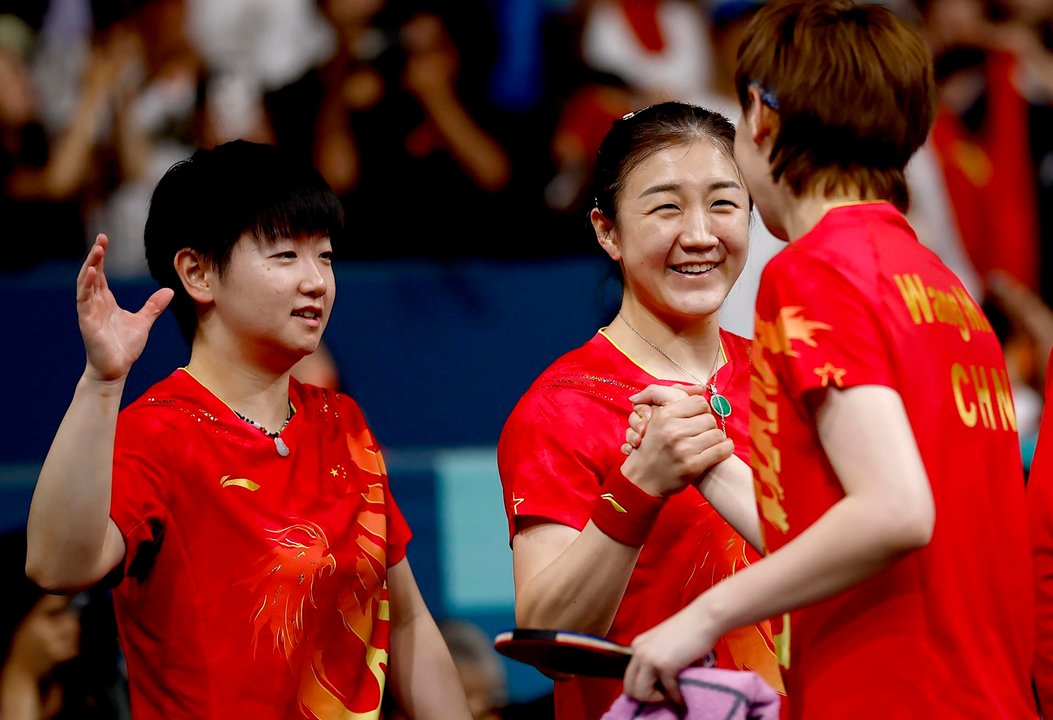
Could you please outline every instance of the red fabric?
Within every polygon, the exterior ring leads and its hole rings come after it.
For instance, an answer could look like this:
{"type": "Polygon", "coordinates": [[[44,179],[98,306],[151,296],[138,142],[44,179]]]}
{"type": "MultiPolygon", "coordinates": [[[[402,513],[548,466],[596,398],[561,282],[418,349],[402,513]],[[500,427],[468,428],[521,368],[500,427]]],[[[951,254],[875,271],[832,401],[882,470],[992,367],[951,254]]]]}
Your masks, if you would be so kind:
{"type": "Polygon", "coordinates": [[[410,532],[389,491],[383,459],[356,403],[348,397],[291,380],[290,397],[296,411],[282,435],[292,454],[280,458],[272,440],[244,422],[182,369],[149,390],[118,417],[111,514],[126,540],[125,577],[114,593],[118,623],[127,662],[133,714],[137,718],[333,718],[376,710],[383,694],[389,636],[386,569],[404,559],[410,532]]]}
{"type": "Polygon", "coordinates": [[[991,52],[987,60],[986,85],[987,112],[983,126],[976,135],[969,132],[959,118],[945,108],[939,109],[932,132],[932,140],[940,161],[959,232],[968,255],[982,278],[995,269],[1005,270],[1033,289],[1037,289],[1039,241],[1037,200],[1029,147],[1028,106],[1013,84],[1016,60],[1007,53],[991,52]]]}
{"type": "MultiPolygon", "coordinates": [[[[620,450],[632,405],[627,398],[651,383],[674,384],[651,377],[616,348],[603,334],[597,334],[587,344],[561,357],[536,380],[511,413],[500,437],[498,459],[511,538],[516,533],[520,518],[559,523],[581,530],[587,525],[595,497],[600,493],[602,479],[625,460],[620,450]]],[[[607,638],[626,644],[639,634],[678,611],[703,590],[758,557],[739,535],[718,515],[695,488],[689,488],[667,500],[643,548],[607,638]]],[[[736,453],[745,460],[748,421],[749,343],[744,339],[722,331],[721,340],[729,361],[717,372],[717,386],[734,408],[727,422],[728,435],[736,442],[736,453]]],[[[779,685],[767,622],[730,634],[717,645],[718,664],[729,669],[753,669],[779,685]]],[[[622,691],[622,681],[580,678],[555,683],[557,718],[600,718],[622,691]]]]}
{"type": "Polygon", "coordinates": [[[1053,353],[1047,366],[1045,400],[1037,446],[1031,468],[1028,486],[1029,504],[1031,515],[1036,583],[1037,629],[1034,676],[1040,705],[1047,717],[1053,715],[1053,353]]]}
{"type": "Polygon", "coordinates": [[[628,546],[641,547],[647,538],[664,504],[664,499],[659,496],[652,496],[634,484],[622,474],[620,466],[616,466],[602,481],[604,492],[595,498],[590,518],[593,524],[610,537],[628,546]]]}
{"type": "Polygon", "coordinates": [[[1035,717],[1030,683],[1033,607],[1022,465],[1007,375],[1000,346],[988,323],[955,276],[918,242],[906,220],[889,204],[850,205],[832,210],[815,228],[772,259],[763,272],[757,306],[751,427],[751,455],[767,549],[774,552],[796,537],[844,495],[818,441],[812,411],[827,388],[878,384],[895,389],[903,398],[933,492],[937,519],[931,543],[846,592],[790,614],[790,623],[772,621],[777,647],[789,652],[790,668],[784,672],[792,717],[819,720],[830,718],[1035,717]],[[900,288],[912,289],[913,315],[900,288]]]}
{"type": "Polygon", "coordinates": [[[659,0],[619,0],[619,5],[631,29],[639,41],[642,48],[652,53],[660,53],[665,47],[665,41],[662,34],[659,22],[659,0]]]}

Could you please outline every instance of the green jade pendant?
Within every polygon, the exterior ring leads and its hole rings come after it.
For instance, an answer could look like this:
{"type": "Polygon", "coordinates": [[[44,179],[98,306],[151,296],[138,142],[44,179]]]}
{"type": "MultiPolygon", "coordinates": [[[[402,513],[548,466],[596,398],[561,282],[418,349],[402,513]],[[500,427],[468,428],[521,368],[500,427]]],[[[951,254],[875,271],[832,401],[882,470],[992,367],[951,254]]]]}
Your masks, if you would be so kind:
{"type": "Polygon", "coordinates": [[[711,393],[710,404],[712,411],[721,418],[726,418],[731,415],[732,409],[731,405],[726,397],[714,391],[711,393]]]}

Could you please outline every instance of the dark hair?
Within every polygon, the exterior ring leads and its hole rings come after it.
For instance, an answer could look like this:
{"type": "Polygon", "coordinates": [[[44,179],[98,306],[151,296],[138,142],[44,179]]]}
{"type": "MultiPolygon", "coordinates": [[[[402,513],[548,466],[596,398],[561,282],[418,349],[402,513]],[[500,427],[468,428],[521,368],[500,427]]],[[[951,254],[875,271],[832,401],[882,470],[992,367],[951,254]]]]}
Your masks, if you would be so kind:
{"type": "Polygon", "coordinates": [[[747,111],[751,85],[759,88],[763,102],[778,112],[779,125],[770,157],[772,180],[784,179],[795,197],[818,186],[827,194],[857,186],[864,196],[891,201],[905,212],[909,199],[904,170],[912,154],[925,140],[935,115],[935,91],[931,55],[919,32],[881,5],[856,4],[849,0],[775,0],[755,15],[739,48],[735,81],[740,104],[747,111]]]}
{"type": "Polygon", "coordinates": [[[614,122],[604,138],[597,153],[593,179],[593,194],[595,206],[607,218],[616,222],[618,197],[630,173],[641,163],[655,153],[667,148],[691,143],[703,139],[711,141],[734,163],[734,143],[735,129],[731,122],[721,114],[690,104],[670,101],[652,105],[624,116],[614,122]]]}
{"type": "Polygon", "coordinates": [[[344,216],[340,202],[326,182],[314,168],[293,158],[274,146],[237,140],[206,150],[199,150],[167,171],[154,189],[144,233],[146,256],[151,274],[158,283],[175,291],[172,307],[184,338],[191,343],[196,330],[197,314],[193,301],[184,289],[172,263],[176,255],[182,249],[191,249],[213,264],[221,276],[228,265],[233,247],[242,236],[248,234],[259,242],[272,242],[285,238],[299,239],[317,235],[328,235],[336,247],[343,236],[344,216]]]}

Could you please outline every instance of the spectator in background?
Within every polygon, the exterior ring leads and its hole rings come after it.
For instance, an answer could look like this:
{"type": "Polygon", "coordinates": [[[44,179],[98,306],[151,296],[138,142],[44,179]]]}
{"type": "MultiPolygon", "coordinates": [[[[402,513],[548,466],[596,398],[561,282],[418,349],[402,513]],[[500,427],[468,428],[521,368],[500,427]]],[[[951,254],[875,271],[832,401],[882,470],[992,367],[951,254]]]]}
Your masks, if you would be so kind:
{"type": "Polygon", "coordinates": [[[495,650],[491,639],[477,626],[464,620],[445,620],[438,623],[439,629],[454,661],[472,713],[473,720],[502,720],[502,710],[507,704],[508,696],[507,679],[502,659],[495,650]]]}
{"type": "MultiPolygon", "coordinates": [[[[438,9],[352,0],[321,0],[321,8],[338,33],[337,52],[323,70],[325,98],[319,119],[315,164],[341,197],[358,230],[352,257],[420,257],[447,258],[479,253],[480,239],[490,237],[495,227],[507,223],[501,211],[512,169],[506,151],[487,129],[486,81],[492,50],[479,42],[489,37],[485,31],[463,32],[468,23],[487,25],[483,8],[463,3],[438,9]],[[393,218],[406,218],[408,213],[420,223],[392,223],[393,218]]],[[[515,242],[487,243],[490,253],[515,252],[515,242]]]]}
{"type": "MultiPolygon", "coordinates": [[[[108,655],[109,663],[93,654],[89,657],[81,653],[82,631],[81,612],[87,601],[88,595],[67,596],[46,594],[26,577],[24,567],[26,548],[25,530],[20,529],[0,535],[0,578],[5,589],[4,613],[0,617],[0,650],[2,661],[0,672],[0,716],[5,720],[116,720],[121,717],[123,685],[119,688],[113,684],[117,679],[116,655],[108,655]]],[[[115,649],[115,635],[111,634],[107,646],[115,649]]]]}
{"type": "Polygon", "coordinates": [[[589,4],[583,28],[581,54],[586,64],[595,70],[614,74],[625,79],[628,85],[648,96],[648,101],[675,100],[705,105],[705,90],[710,83],[711,65],[705,15],[697,3],[684,0],[599,0],[589,4]]]}
{"type": "MultiPolygon", "coordinates": [[[[954,225],[969,263],[975,270],[973,294],[982,299],[988,274],[995,270],[1007,271],[1029,287],[1038,290],[1039,220],[1031,135],[1033,131],[1049,136],[1049,130],[1030,127],[1029,104],[1020,90],[1020,59],[1006,39],[1005,27],[992,18],[993,5],[985,0],[924,0],[919,4],[925,35],[933,54],[938,90],[938,111],[929,141],[939,165],[954,225]]],[[[968,283],[968,272],[958,273],[968,283]]]]}
{"type": "Polygon", "coordinates": [[[35,38],[28,25],[15,15],[0,15],[0,215],[3,219],[7,248],[0,269],[9,270],[24,269],[42,261],[79,257],[84,251],[83,203],[100,126],[104,121],[120,70],[119,58],[104,47],[94,49],[84,75],[83,91],[69,126],[57,136],[49,136],[38,114],[36,92],[27,63],[35,38]]]}
{"type": "MultiPolygon", "coordinates": [[[[209,96],[208,71],[189,34],[188,4],[186,0],[143,0],[102,33],[103,42],[122,57],[122,81],[113,109],[111,136],[113,171],[109,186],[101,189],[100,201],[89,221],[91,229],[107,228],[111,243],[107,257],[107,270],[114,275],[146,275],[143,235],[151,191],[165,171],[200,147],[210,147],[226,139],[229,129],[220,110],[226,111],[209,96]]],[[[272,137],[261,117],[254,126],[239,125],[236,130],[240,138],[263,141],[272,137]]]]}
{"type": "Polygon", "coordinates": [[[320,12],[315,0],[187,0],[188,31],[191,41],[203,57],[208,70],[205,92],[208,98],[209,112],[216,124],[216,143],[237,138],[269,140],[308,163],[312,160],[315,118],[321,99],[321,85],[315,68],[334,52],[335,34],[320,12]]]}
{"type": "MultiPolygon", "coordinates": [[[[994,36],[999,44],[1013,55],[1015,62],[1014,86],[1027,103],[1031,178],[1035,185],[1038,235],[1038,290],[1046,304],[1053,304],[1053,0],[1001,0],[1000,9],[1005,18],[996,29],[994,36]]],[[[1040,357],[1035,359],[1040,366],[1044,359],[1040,357]]]]}

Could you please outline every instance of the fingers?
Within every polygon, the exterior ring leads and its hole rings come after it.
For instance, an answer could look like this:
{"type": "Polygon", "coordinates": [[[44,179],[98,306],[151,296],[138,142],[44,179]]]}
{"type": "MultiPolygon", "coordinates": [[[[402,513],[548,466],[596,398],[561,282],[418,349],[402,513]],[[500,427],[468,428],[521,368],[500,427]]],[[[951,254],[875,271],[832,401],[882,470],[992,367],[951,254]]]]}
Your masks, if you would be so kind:
{"type": "Polygon", "coordinates": [[[649,418],[651,417],[651,410],[650,406],[637,406],[629,417],[629,427],[626,431],[626,443],[633,448],[638,448],[645,433],[649,418]]]}
{"type": "Polygon", "coordinates": [[[656,689],[655,685],[656,677],[649,666],[640,659],[635,653],[626,671],[623,690],[626,695],[640,702],[656,702],[661,699],[661,695],[656,689]]]}
{"type": "Polygon", "coordinates": [[[174,296],[174,291],[169,288],[161,288],[151,295],[137,314],[147,319],[151,326],[169,304],[174,296]]]}
{"type": "Polygon", "coordinates": [[[662,406],[674,402],[687,396],[688,394],[683,388],[688,386],[679,386],[649,385],[641,391],[631,396],[630,399],[634,404],[641,404],[662,406]]]}
{"type": "Polygon", "coordinates": [[[100,234],[90,249],[80,270],[76,281],[77,293],[77,302],[84,302],[91,296],[91,292],[97,287],[102,270],[104,254],[108,242],[106,236],[100,234]]]}
{"type": "MultiPolygon", "coordinates": [[[[703,415],[711,414],[710,406],[705,397],[698,395],[685,396],[676,401],[660,407],[660,411],[663,417],[668,418],[690,418],[703,415]]],[[[654,417],[654,412],[652,412],[652,421],[654,417]]]]}
{"type": "Polygon", "coordinates": [[[681,708],[686,707],[679,686],[677,671],[669,669],[660,669],[657,665],[642,658],[636,651],[626,672],[623,689],[626,695],[640,702],[647,703],[665,702],[681,708]]]}
{"type": "Polygon", "coordinates": [[[679,673],[668,669],[662,670],[660,668],[654,685],[655,689],[667,702],[683,709],[685,705],[679,686],[678,677],[679,673]]]}
{"type": "Polygon", "coordinates": [[[700,477],[720,463],[730,457],[734,452],[734,443],[731,439],[724,437],[723,432],[717,428],[706,432],[698,438],[699,443],[707,445],[705,449],[695,455],[692,459],[692,468],[697,470],[700,477]]]}

